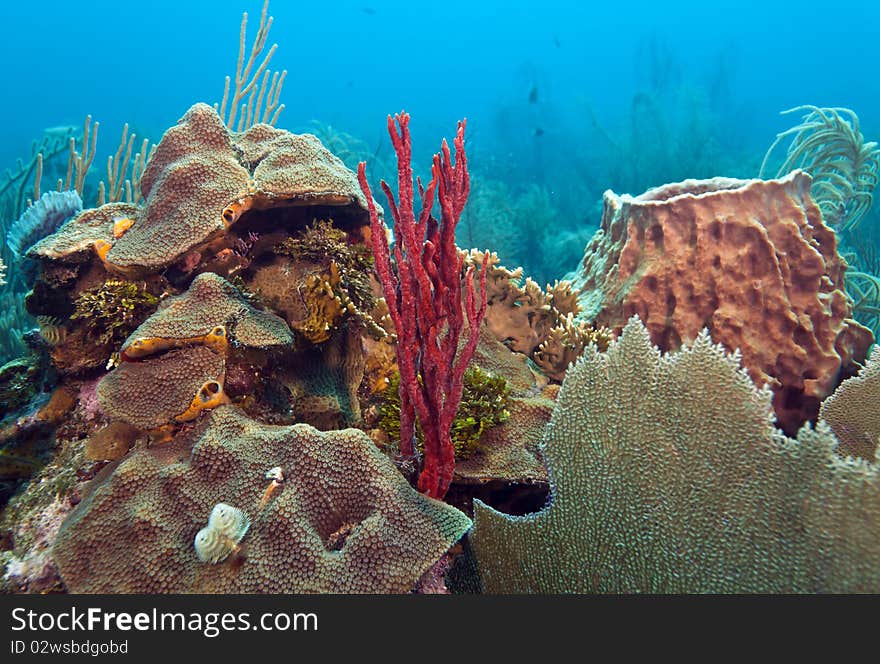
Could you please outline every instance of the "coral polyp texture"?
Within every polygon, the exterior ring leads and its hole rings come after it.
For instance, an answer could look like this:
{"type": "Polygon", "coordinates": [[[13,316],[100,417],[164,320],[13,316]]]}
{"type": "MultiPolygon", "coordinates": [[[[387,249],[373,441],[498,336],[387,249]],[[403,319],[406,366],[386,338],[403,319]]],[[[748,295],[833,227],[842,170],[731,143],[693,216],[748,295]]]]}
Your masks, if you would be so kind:
{"type": "Polygon", "coordinates": [[[264,349],[290,346],[293,342],[292,334],[283,320],[273,314],[253,308],[230,283],[213,273],[204,273],[195,278],[186,292],[166,300],[158,310],[131,334],[121,347],[122,364],[101,381],[98,387],[98,397],[102,408],[111,418],[120,419],[141,429],[149,430],[173,423],[190,421],[206,410],[228,401],[223,389],[227,356],[230,347],[264,349]]]}
{"type": "Polygon", "coordinates": [[[166,132],[148,163],[141,181],[145,202],[131,229],[114,244],[108,256],[111,263],[122,268],[140,267],[154,270],[168,265],[180,255],[225,229],[223,211],[230,203],[247,193],[250,174],[238,161],[232,147],[231,136],[215,111],[205,104],[198,104],[187,112],[179,123],[166,132]]]}
{"type": "Polygon", "coordinates": [[[341,160],[326,149],[317,137],[311,134],[298,135],[264,124],[258,124],[235,137],[234,144],[242,162],[250,168],[258,195],[252,200],[256,206],[270,205],[275,201],[288,201],[298,204],[339,206],[355,203],[366,213],[367,201],[359,188],[355,174],[347,168],[341,160]]]}
{"type": "Polygon", "coordinates": [[[733,137],[707,134],[701,115],[668,117],[664,106],[697,107],[663,84],[632,99],[631,136],[616,136],[592,116],[582,128],[554,123],[544,82],[487,128],[474,116],[480,136],[476,163],[465,151],[465,119],[420,172],[412,162],[422,151],[405,111],[386,119],[391,146],[359,140],[316,122],[318,136],[276,128],[285,72],[271,72],[267,0],[251,47],[241,23],[239,63],[218,104],[178,107],[158,145],[136,141],[127,124],[102,181],[98,122],[51,130],[0,184],[0,405],[0,592],[141,593],[497,593],[880,592],[880,351],[870,329],[880,320],[877,198],[880,151],[848,109],[803,107],[804,121],[776,138],[792,142],[776,179],[682,179],[754,172],[752,157],[703,159],[733,137]],[[384,210],[372,197],[377,184],[388,200],[384,210]],[[586,137],[607,152],[580,150],[586,137]]]}
{"type": "Polygon", "coordinates": [[[240,346],[259,348],[283,347],[293,343],[291,331],[283,320],[274,314],[254,308],[233,285],[218,275],[211,273],[203,273],[195,278],[185,293],[165,300],[159,310],[136,329],[122,345],[121,352],[139,357],[150,354],[176,342],[211,342],[208,338],[219,327],[225,328],[232,340],[240,346]]]}
{"type": "MultiPolygon", "coordinates": [[[[692,345],[664,356],[651,342],[648,330],[634,318],[605,354],[591,347],[566,376],[543,443],[552,485],[552,501],[542,512],[521,517],[507,516],[477,502],[472,540],[485,590],[492,593],[639,592],[878,592],[880,588],[880,470],[876,464],[835,454],[837,441],[827,423],[804,427],[795,441],[774,428],[769,388],[757,389],[734,355],[729,355],[703,331],[692,345]]],[[[858,404],[876,414],[880,403],[876,402],[858,404]]]]}
{"type": "MultiPolygon", "coordinates": [[[[542,387],[546,387],[546,379],[530,369],[525,355],[510,351],[496,338],[485,324],[481,329],[479,342],[471,365],[472,369],[479,369],[492,376],[503,377],[509,391],[506,404],[507,416],[483,431],[479,437],[476,453],[457,461],[455,471],[456,482],[477,485],[493,481],[527,483],[546,482],[546,469],[538,451],[544,428],[552,412],[554,401],[543,393],[542,387]]],[[[459,417],[464,414],[465,409],[459,409],[459,417]]]]}
{"type": "Polygon", "coordinates": [[[876,455],[880,444],[880,408],[875,407],[880,401],[880,346],[874,346],[870,358],[858,375],[846,381],[827,399],[823,402],[820,411],[820,417],[828,422],[840,441],[840,445],[837,449],[839,454],[860,457],[872,462],[877,461],[876,455]]]}
{"type": "Polygon", "coordinates": [[[163,136],[145,168],[139,185],[145,199],[142,208],[114,202],[80,216],[59,233],[33,249],[36,255],[54,258],[98,243],[109,269],[126,274],[153,272],[169,266],[191,252],[221,242],[227,230],[248,211],[277,207],[318,205],[349,208],[351,216],[367,223],[366,202],[354,175],[312,135],[296,135],[261,123],[240,134],[229,131],[211,106],[196,104],[163,136]]]}
{"type": "Polygon", "coordinates": [[[111,203],[99,207],[83,210],[71,218],[55,232],[36,243],[26,253],[30,258],[37,258],[80,262],[80,255],[106,243],[110,245],[113,241],[113,230],[115,221],[120,218],[129,218],[137,213],[138,207],[125,203],[111,203]]]}
{"type": "Polygon", "coordinates": [[[98,397],[101,408],[109,417],[121,420],[144,430],[153,429],[170,423],[187,412],[204,385],[215,380],[222,385],[225,365],[223,356],[204,346],[194,346],[172,350],[144,362],[122,362],[119,367],[108,374],[98,385],[98,397]]]}
{"type": "Polygon", "coordinates": [[[246,418],[232,405],[213,411],[184,438],[168,445],[135,451],[79,505],[62,527],[52,551],[67,589],[74,593],[117,592],[324,593],[353,592],[408,592],[470,526],[470,520],[455,508],[417,493],[363,432],[351,429],[323,433],[305,424],[281,427],[262,425],[246,418]],[[216,504],[225,502],[241,510],[252,522],[239,548],[217,563],[201,562],[192,543],[216,504]],[[261,507],[269,467],[283,468],[284,482],[261,507]]]}
{"type": "Polygon", "coordinates": [[[769,383],[774,392],[774,405],[780,425],[791,434],[804,422],[816,418],[821,400],[832,392],[842,375],[853,372],[871,345],[872,333],[851,319],[853,308],[844,288],[845,262],[838,253],[836,234],[823,222],[820,210],[810,195],[810,177],[800,170],[778,180],[739,180],[723,178],[666,185],[636,197],[606,192],[602,226],[590,243],[574,282],[582,310],[579,317],[619,331],[634,313],[644,321],[654,343],[664,350],[673,350],[694,339],[707,326],[714,341],[742,353],[744,365],[757,384],[769,383]]]}

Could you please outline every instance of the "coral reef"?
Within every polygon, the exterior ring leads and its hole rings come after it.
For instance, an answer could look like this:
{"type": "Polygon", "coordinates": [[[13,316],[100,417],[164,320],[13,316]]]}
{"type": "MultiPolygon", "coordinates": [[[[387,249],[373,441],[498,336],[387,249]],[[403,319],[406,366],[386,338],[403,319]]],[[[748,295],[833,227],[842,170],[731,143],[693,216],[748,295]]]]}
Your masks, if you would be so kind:
{"type": "MultiPolygon", "coordinates": [[[[484,371],[477,366],[470,366],[464,373],[462,397],[450,428],[450,434],[457,463],[471,457],[479,449],[482,436],[493,427],[508,419],[510,415],[507,409],[509,402],[510,390],[504,377],[494,375],[484,371]]],[[[388,436],[390,440],[400,440],[400,405],[399,388],[400,376],[397,372],[392,377],[384,393],[385,398],[381,407],[378,425],[388,436]]],[[[416,428],[417,448],[422,449],[424,436],[418,424],[416,428]]]]}
{"type": "Polygon", "coordinates": [[[491,374],[482,370],[477,366],[467,368],[464,375],[462,396],[456,416],[453,420],[450,432],[457,459],[463,460],[471,457],[478,448],[482,437],[485,432],[508,419],[510,415],[507,409],[510,390],[504,377],[491,374]]]}
{"type": "MultiPolygon", "coordinates": [[[[477,502],[472,540],[485,590],[494,593],[641,592],[876,592],[880,586],[880,476],[877,465],[834,454],[837,441],[826,422],[802,429],[796,441],[774,429],[770,389],[757,390],[735,355],[730,356],[703,331],[691,346],[664,356],[651,342],[648,329],[633,319],[605,354],[591,348],[567,374],[544,443],[553,490],[551,504],[541,513],[510,518],[477,502]]],[[[876,410],[877,402],[859,406],[876,410]]]]}
{"type": "Polygon", "coordinates": [[[139,431],[134,427],[119,419],[98,430],[86,439],[84,446],[84,452],[86,460],[93,461],[114,461],[122,458],[130,449],[139,435],[139,431]]]}
{"type": "MultiPolygon", "coordinates": [[[[0,259],[0,294],[8,305],[0,315],[0,362],[25,354],[28,348],[24,340],[26,332],[34,327],[33,318],[26,312],[23,302],[23,296],[35,278],[35,264],[22,257],[30,246],[55,230],[83,207],[77,192],[47,192],[25,210],[3,235],[5,239],[3,255],[7,257],[9,273],[5,282],[3,276],[3,259],[0,259]]],[[[0,228],[6,227],[5,222],[0,228]]]]}
{"type": "MultiPolygon", "coordinates": [[[[294,341],[287,326],[278,316],[255,308],[226,280],[213,273],[203,273],[194,279],[186,293],[164,300],[160,308],[131,334],[120,347],[121,352],[129,358],[142,358],[174,346],[197,343],[210,344],[210,334],[219,327],[224,327],[229,341],[237,345],[264,349],[289,345],[294,341]]],[[[224,349],[228,340],[218,340],[224,349]]]]}
{"type": "Polygon", "coordinates": [[[52,549],[66,587],[70,592],[285,592],[408,592],[470,525],[469,519],[455,509],[416,493],[363,433],[353,430],[322,433],[304,424],[282,427],[261,425],[243,416],[231,405],[213,411],[184,438],[165,446],[135,451],[79,505],[61,529],[52,549]],[[199,562],[192,541],[215,504],[231,500],[250,517],[251,525],[239,552],[216,564],[199,562]],[[285,481],[263,509],[258,510],[265,487],[265,472],[274,464],[284,469],[285,481]]]}
{"type": "Polygon", "coordinates": [[[16,556],[14,552],[9,555],[3,577],[3,585],[17,592],[39,593],[56,592],[61,589],[56,566],[52,556],[51,547],[63,522],[73,507],[68,497],[60,498],[56,497],[47,507],[34,513],[33,523],[25,520],[18,524],[15,535],[16,539],[29,539],[27,551],[22,557],[16,556]]]}
{"type": "Polygon", "coordinates": [[[364,378],[365,358],[361,345],[359,332],[355,327],[349,326],[321,346],[304,350],[293,357],[280,374],[279,379],[289,392],[292,403],[291,411],[296,421],[304,422],[323,430],[360,426],[362,416],[358,390],[364,378]]]}
{"type": "Polygon", "coordinates": [[[487,268],[487,324],[497,338],[512,350],[523,354],[532,359],[545,375],[560,382],[568,367],[582,352],[589,343],[596,343],[603,349],[613,337],[612,331],[602,326],[595,326],[574,318],[582,310],[569,281],[558,281],[542,290],[529,276],[522,282],[523,267],[512,271],[499,264],[498,254],[471,250],[465,260],[470,264],[481,264],[485,259],[487,268]]]}
{"type": "Polygon", "coordinates": [[[549,384],[547,379],[524,355],[511,351],[495,337],[485,324],[481,330],[479,342],[471,366],[489,374],[504,378],[508,393],[505,400],[508,417],[483,431],[476,449],[468,458],[457,459],[450,501],[471,513],[473,498],[478,498],[496,507],[518,513],[539,509],[544,502],[548,491],[546,470],[539,448],[545,426],[550,419],[559,385],[549,384]]]}
{"type": "Polygon", "coordinates": [[[176,421],[181,421],[185,414],[189,415],[191,406],[206,385],[223,385],[225,363],[223,356],[204,346],[195,346],[171,350],[145,362],[123,362],[103,379],[97,388],[100,407],[109,417],[122,420],[143,430],[154,429],[176,421]]]}
{"type": "Polygon", "coordinates": [[[146,289],[146,284],[115,280],[111,279],[96,287],[80,292],[74,301],[75,312],[70,316],[71,320],[83,320],[84,328],[97,344],[119,346],[128,336],[158,305],[159,299],[146,289]]]}
{"type": "Polygon", "coordinates": [[[42,390],[47,378],[47,363],[43,357],[38,354],[32,354],[28,356],[23,356],[10,361],[0,367],[0,412],[0,422],[8,415],[17,411],[27,404],[42,390]]]}
{"type": "Polygon", "coordinates": [[[618,331],[634,313],[642,318],[659,348],[670,351],[693,339],[707,326],[714,340],[742,353],[743,363],[756,383],[772,385],[777,418],[786,432],[793,435],[804,421],[816,418],[820,401],[831,393],[842,375],[854,372],[855,364],[863,360],[872,339],[872,333],[851,319],[852,310],[843,285],[845,263],[838,253],[835,233],[823,223],[821,212],[810,196],[810,177],[799,170],[781,179],[767,181],[722,179],[684,182],[655,189],[635,198],[606,192],[602,227],[589,245],[574,284],[582,310],[577,316],[618,331]]]}
{"type": "MultiPolygon", "coordinates": [[[[63,385],[52,390],[45,377],[29,371],[22,377],[20,364],[10,373],[20,380],[14,391],[14,398],[24,394],[28,400],[10,402],[17,410],[4,410],[5,418],[0,429],[0,507],[4,506],[22,485],[27,482],[47,465],[53,463],[58,454],[56,442],[56,429],[67,419],[75,404],[75,393],[63,385]],[[11,413],[20,416],[10,419],[11,413]]],[[[10,378],[8,369],[4,378],[10,378]]],[[[3,387],[10,388],[8,383],[3,387]]]]}
{"type": "Polygon", "coordinates": [[[27,252],[27,257],[35,259],[47,259],[64,262],[77,263],[85,262],[83,258],[90,258],[88,251],[102,256],[101,248],[106,248],[115,241],[114,230],[117,220],[134,218],[139,208],[127,203],[110,203],[99,207],[87,209],[80,212],[60,227],[58,231],[36,243],[27,252]]]}
{"type": "MultiPolygon", "coordinates": [[[[51,448],[52,456],[48,463],[38,468],[28,483],[9,502],[0,513],[0,539],[2,546],[0,565],[5,565],[6,573],[0,581],[0,592],[17,592],[40,593],[64,591],[51,550],[60,525],[87,490],[89,480],[102,469],[103,464],[90,462],[84,458],[82,439],[83,433],[77,411],[67,413],[55,432],[48,428],[46,423],[29,416],[22,423],[22,432],[29,430],[34,434],[39,426],[44,431],[40,435],[51,448]]],[[[104,475],[112,469],[112,465],[103,468],[104,475]]]]}
{"type": "Polygon", "coordinates": [[[368,317],[375,304],[370,277],[373,265],[373,257],[368,247],[361,243],[352,244],[347,234],[334,226],[332,220],[317,220],[295,237],[289,238],[275,247],[276,254],[293,256],[298,262],[309,262],[326,264],[328,269],[335,273],[336,285],[344,285],[345,289],[344,294],[337,294],[340,299],[345,298],[345,308],[363,318],[368,317]]]}
{"type": "Polygon", "coordinates": [[[334,207],[338,216],[366,223],[367,206],[353,175],[311,135],[297,136],[261,123],[241,134],[231,134],[213,109],[198,103],[185,114],[179,124],[166,132],[147,163],[139,185],[145,199],[142,207],[114,202],[80,214],[57,233],[32,249],[31,255],[57,259],[93,246],[110,271],[126,275],[158,271],[199,250],[211,255],[222,249],[226,231],[248,211],[301,205],[334,207]],[[127,231],[114,237],[114,222],[124,218],[133,220],[127,231]]]}
{"type": "Polygon", "coordinates": [[[189,289],[183,294],[170,298],[123,342],[120,349],[121,364],[103,379],[97,388],[101,408],[112,418],[120,419],[143,430],[148,430],[193,419],[202,411],[229,402],[223,388],[228,354],[244,348],[266,349],[289,346],[294,341],[284,321],[273,314],[255,309],[227,281],[212,273],[203,273],[194,279],[189,289]]]}
{"type": "Polygon", "coordinates": [[[776,168],[775,148],[789,143],[776,179],[686,178],[755,173],[761,154],[750,155],[722,62],[706,94],[683,82],[668,50],[650,40],[637,56],[641,87],[609,130],[562,107],[536,64],[523,66],[530,94],[499,104],[488,132],[479,137],[481,173],[473,174],[465,149],[465,119],[432,160],[429,179],[413,172],[409,114],[387,117],[389,141],[366,142],[317,121],[302,135],[276,127],[287,72],[269,70],[278,47],[268,41],[273,19],[264,0],[254,36],[242,15],[237,62],[216,105],[193,104],[154,146],[126,123],[102,169],[96,120],[50,130],[0,183],[0,298],[0,565],[0,592],[145,593],[880,592],[880,346],[868,355],[880,318],[879,216],[872,196],[880,178],[880,148],[864,138],[854,111],[806,106],[801,124],[778,135],[760,169],[776,168]],[[367,180],[367,163],[388,200],[388,224],[367,180]]]}
{"type": "Polygon", "coordinates": [[[333,226],[332,221],[316,221],[299,234],[280,243],[272,249],[276,257],[268,262],[261,262],[248,271],[246,285],[260,296],[261,300],[283,315],[291,327],[313,345],[327,341],[344,323],[353,322],[367,328],[372,335],[381,337],[387,334],[375,322],[370,313],[376,304],[371,283],[372,256],[366,246],[360,243],[351,243],[347,233],[333,226]]]}

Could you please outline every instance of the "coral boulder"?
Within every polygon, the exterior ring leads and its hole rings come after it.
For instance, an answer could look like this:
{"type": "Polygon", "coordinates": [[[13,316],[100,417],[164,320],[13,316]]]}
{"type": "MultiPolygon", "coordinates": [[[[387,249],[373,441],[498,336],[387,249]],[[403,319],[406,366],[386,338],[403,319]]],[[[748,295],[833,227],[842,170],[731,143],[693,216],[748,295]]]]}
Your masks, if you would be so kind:
{"type": "Polygon", "coordinates": [[[79,593],[144,593],[167,592],[240,593],[351,593],[408,592],[470,526],[470,520],[456,509],[417,493],[363,432],[352,429],[323,433],[307,425],[269,426],[250,420],[233,406],[223,406],[169,445],[139,450],[127,457],[76,509],[61,527],[53,552],[68,591],[79,593]],[[251,524],[242,540],[221,563],[201,562],[193,541],[218,502],[241,509],[251,524]],[[281,468],[283,484],[271,485],[266,473],[281,468]]]}
{"type": "Polygon", "coordinates": [[[249,349],[283,349],[293,344],[293,337],[286,323],[278,316],[252,307],[233,285],[213,273],[204,273],[195,278],[187,291],[164,301],[159,309],[130,335],[122,345],[120,366],[103,378],[96,389],[102,410],[113,419],[118,419],[145,430],[194,419],[200,412],[228,402],[223,386],[228,358],[249,349]]]}
{"type": "Polygon", "coordinates": [[[226,232],[248,212],[276,208],[327,206],[337,211],[340,217],[350,216],[364,226],[367,220],[367,203],[353,174],[312,135],[297,135],[260,123],[241,134],[229,132],[215,110],[205,104],[195,104],[176,125],[166,132],[146,167],[141,184],[145,200],[128,231],[113,243],[106,256],[110,268],[122,272],[153,272],[169,266],[193,251],[209,248],[213,251],[223,248],[226,232]]]}

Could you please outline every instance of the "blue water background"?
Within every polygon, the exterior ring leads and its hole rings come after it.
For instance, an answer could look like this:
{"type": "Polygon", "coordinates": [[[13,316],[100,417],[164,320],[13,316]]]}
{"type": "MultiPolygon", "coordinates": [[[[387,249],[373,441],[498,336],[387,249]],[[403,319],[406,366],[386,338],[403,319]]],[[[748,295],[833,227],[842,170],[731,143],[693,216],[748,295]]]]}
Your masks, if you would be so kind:
{"type": "MultiPolygon", "coordinates": [[[[692,173],[696,176],[752,174],[776,132],[795,123],[778,112],[801,103],[850,107],[858,112],[866,138],[880,138],[880,2],[692,2],[394,2],[383,0],[316,2],[273,0],[269,9],[275,20],[269,40],[280,44],[271,67],[289,71],[282,99],[287,106],[278,125],[294,130],[307,130],[314,119],[359,137],[387,155],[386,114],[405,108],[412,114],[417,170],[424,171],[442,136],[452,136],[457,118],[468,117],[474,168],[494,168],[508,178],[538,182],[552,189],[566,179],[616,179],[595,165],[606,156],[601,136],[633,134],[633,96],[646,91],[666,109],[668,123],[708,122],[722,149],[737,154],[724,173],[692,173]]],[[[123,122],[155,142],[195,101],[219,102],[225,75],[235,72],[241,12],[250,12],[249,40],[254,34],[262,5],[261,0],[157,0],[137,2],[98,0],[90,2],[4,2],[0,14],[6,27],[0,48],[7,99],[0,107],[0,168],[11,167],[47,126],[80,125],[88,113],[101,123],[98,168],[115,149],[123,122]]],[[[627,182],[590,182],[590,191],[627,186],[627,182]]],[[[630,152],[640,146],[620,141],[630,152]]]]}

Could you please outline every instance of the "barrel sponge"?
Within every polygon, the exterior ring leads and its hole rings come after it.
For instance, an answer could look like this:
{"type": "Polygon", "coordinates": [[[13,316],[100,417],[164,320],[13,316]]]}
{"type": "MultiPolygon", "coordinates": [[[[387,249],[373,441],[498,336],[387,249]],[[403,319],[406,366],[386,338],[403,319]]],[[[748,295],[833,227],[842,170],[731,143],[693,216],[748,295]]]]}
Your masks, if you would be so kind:
{"type": "Polygon", "coordinates": [[[102,379],[97,388],[98,400],[103,411],[112,419],[122,420],[140,429],[147,430],[168,424],[188,410],[197,394],[205,383],[216,381],[222,383],[225,363],[223,356],[204,346],[193,346],[174,350],[141,362],[124,362],[102,379]]]}
{"type": "Polygon", "coordinates": [[[241,159],[252,168],[253,177],[258,197],[306,202],[312,204],[343,205],[356,202],[362,210],[367,210],[367,202],[358,184],[355,174],[347,168],[341,160],[324,147],[318,138],[311,134],[296,135],[266,124],[258,124],[233,139],[234,146],[241,152],[241,159]]]}
{"type": "Polygon", "coordinates": [[[132,228],[115,243],[107,257],[110,263],[123,269],[134,267],[156,269],[166,266],[185,253],[225,229],[223,211],[232,202],[246,194],[250,174],[237,160],[224,124],[212,108],[204,104],[195,104],[176,125],[166,132],[146,167],[141,183],[145,203],[132,228]]]}
{"type": "Polygon", "coordinates": [[[410,591],[419,579],[470,526],[470,520],[455,508],[417,493],[362,431],[351,429],[323,433],[307,425],[269,426],[248,419],[234,405],[222,406],[170,444],[135,451],[77,507],[61,527],[53,552],[68,591],[76,593],[182,593],[397,593],[410,591]],[[230,501],[245,512],[252,523],[238,551],[219,563],[201,563],[192,545],[214,504],[230,501]],[[262,510],[259,505],[266,486],[266,470],[281,466],[285,480],[262,510]]]}
{"type": "MultiPolygon", "coordinates": [[[[485,590],[495,593],[625,592],[684,593],[707,592],[880,592],[880,466],[861,459],[843,458],[834,452],[837,441],[826,421],[802,429],[795,441],[774,428],[770,389],[757,389],[741,366],[739,354],[729,355],[703,330],[692,345],[665,356],[652,344],[646,327],[634,317],[606,353],[591,346],[567,374],[543,442],[551,483],[551,502],[542,512],[521,517],[506,516],[477,501],[472,541],[485,590]]],[[[876,412],[880,401],[861,405],[876,412]]]]}
{"type": "Polygon", "coordinates": [[[842,455],[858,456],[871,461],[875,461],[877,452],[880,447],[880,408],[864,406],[880,404],[880,346],[874,346],[870,358],[858,375],[842,383],[835,393],[823,402],[820,411],[820,417],[829,423],[840,442],[837,452],[842,455]]]}
{"type": "Polygon", "coordinates": [[[602,225],[589,244],[574,284],[582,310],[580,318],[619,331],[634,313],[644,321],[654,343],[667,352],[695,339],[705,326],[714,340],[730,350],[740,349],[745,367],[757,384],[769,383],[774,392],[774,405],[781,428],[794,436],[803,422],[817,418],[820,402],[834,390],[842,373],[850,372],[863,360],[872,342],[872,333],[852,319],[852,302],[847,296],[844,281],[846,262],[838,253],[835,232],[824,223],[821,211],[810,194],[811,176],[798,169],[783,178],[772,180],[715,178],[664,185],[636,197],[605,192],[602,225]]]}
{"type": "Polygon", "coordinates": [[[138,207],[125,203],[110,203],[102,206],[81,211],[65,223],[53,234],[43,239],[28,250],[27,257],[61,260],[93,248],[96,242],[106,242],[110,243],[114,242],[113,230],[115,219],[135,217],[138,207]]]}
{"type": "Polygon", "coordinates": [[[189,289],[180,295],[168,298],[156,312],[136,329],[122,345],[123,352],[137,339],[164,339],[173,340],[192,339],[206,335],[219,326],[225,326],[236,343],[243,346],[265,348],[293,344],[293,335],[284,320],[274,314],[256,309],[247,302],[233,285],[215,273],[204,273],[197,276],[190,285],[189,289]]]}

